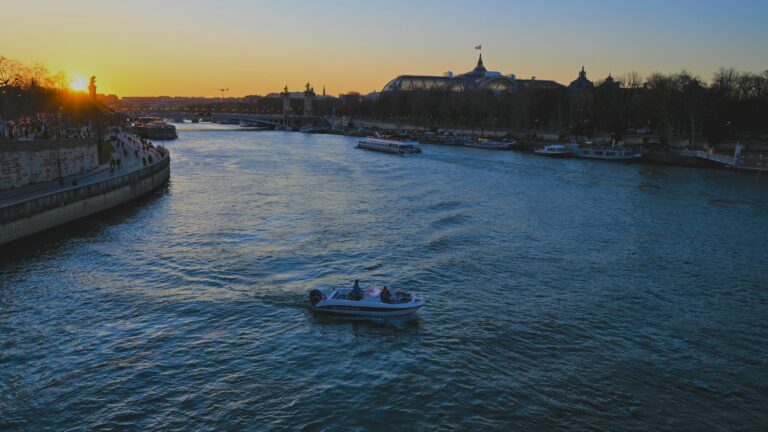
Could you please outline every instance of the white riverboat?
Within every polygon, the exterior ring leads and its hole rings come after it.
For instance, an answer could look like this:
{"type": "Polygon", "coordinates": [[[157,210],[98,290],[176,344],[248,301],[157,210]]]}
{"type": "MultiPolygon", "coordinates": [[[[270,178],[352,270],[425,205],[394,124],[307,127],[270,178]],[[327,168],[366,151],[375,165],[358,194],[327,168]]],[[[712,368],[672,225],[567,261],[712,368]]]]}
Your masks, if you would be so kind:
{"type": "Polygon", "coordinates": [[[317,289],[311,291],[309,297],[312,311],[319,313],[347,316],[366,317],[403,317],[413,315],[426,304],[426,300],[419,296],[401,292],[393,292],[388,295],[382,295],[382,289],[372,288],[365,291],[359,288],[358,282],[354,281],[356,285],[352,288],[336,288],[327,294],[317,289]]]}
{"type": "Polygon", "coordinates": [[[554,145],[549,145],[539,149],[537,149],[533,152],[537,155],[551,157],[560,157],[560,158],[572,156],[571,148],[565,145],[561,144],[556,144],[554,145]]]}
{"type": "Polygon", "coordinates": [[[414,141],[400,141],[377,138],[364,138],[359,141],[356,148],[393,154],[400,154],[398,155],[422,153],[419,143],[414,141]]]}

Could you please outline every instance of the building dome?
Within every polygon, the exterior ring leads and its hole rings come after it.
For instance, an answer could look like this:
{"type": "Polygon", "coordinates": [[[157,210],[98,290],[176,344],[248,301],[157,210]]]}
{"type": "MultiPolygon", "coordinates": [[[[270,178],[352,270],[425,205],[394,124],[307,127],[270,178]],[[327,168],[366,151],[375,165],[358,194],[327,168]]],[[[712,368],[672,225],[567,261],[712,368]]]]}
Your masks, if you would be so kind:
{"type": "Polygon", "coordinates": [[[576,91],[592,90],[594,87],[593,83],[587,78],[584,66],[582,66],[579,76],[576,80],[572,81],[568,87],[571,90],[576,91]]]}
{"type": "Polygon", "coordinates": [[[475,80],[483,78],[487,75],[487,69],[483,66],[482,54],[480,54],[476,67],[471,71],[460,75],[460,77],[471,79],[475,79],[475,80]]]}
{"type": "Polygon", "coordinates": [[[610,73],[607,78],[600,84],[599,88],[603,89],[610,88],[619,88],[621,85],[621,83],[616,81],[612,76],[610,73]]]}
{"type": "Polygon", "coordinates": [[[543,82],[532,80],[518,80],[513,77],[503,75],[499,72],[488,71],[483,63],[482,54],[480,54],[475,68],[467,73],[455,76],[451,73],[440,76],[401,75],[386,84],[382,91],[387,92],[412,91],[420,90],[429,91],[433,90],[459,92],[477,90],[490,90],[496,94],[519,91],[531,84],[541,83],[548,88],[563,88],[558,84],[549,81],[543,82]]]}
{"type": "Polygon", "coordinates": [[[482,53],[480,53],[478,61],[476,66],[474,70],[472,71],[477,72],[485,72],[487,71],[483,64],[482,55],[482,53]]]}

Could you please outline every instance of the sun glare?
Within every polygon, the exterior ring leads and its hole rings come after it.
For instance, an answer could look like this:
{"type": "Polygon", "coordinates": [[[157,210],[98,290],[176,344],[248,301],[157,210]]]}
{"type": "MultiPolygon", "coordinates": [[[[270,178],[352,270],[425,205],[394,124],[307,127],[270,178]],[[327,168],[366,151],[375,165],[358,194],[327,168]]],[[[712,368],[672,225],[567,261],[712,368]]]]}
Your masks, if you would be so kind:
{"type": "Polygon", "coordinates": [[[70,88],[74,91],[81,92],[87,91],[86,90],[88,86],[88,82],[85,77],[81,76],[76,76],[72,81],[70,84],[70,88]]]}

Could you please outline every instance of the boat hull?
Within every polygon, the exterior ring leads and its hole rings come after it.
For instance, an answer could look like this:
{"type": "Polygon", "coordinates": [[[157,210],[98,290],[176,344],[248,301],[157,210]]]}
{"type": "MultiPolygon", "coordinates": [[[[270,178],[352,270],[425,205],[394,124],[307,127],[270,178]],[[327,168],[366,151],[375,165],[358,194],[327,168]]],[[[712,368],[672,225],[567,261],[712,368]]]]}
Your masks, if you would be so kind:
{"type": "Polygon", "coordinates": [[[393,154],[397,154],[399,155],[404,154],[403,152],[398,150],[369,145],[361,144],[357,144],[356,148],[365,150],[381,152],[382,153],[393,154]]]}
{"type": "Polygon", "coordinates": [[[134,131],[140,138],[155,140],[170,140],[177,139],[178,137],[175,126],[168,124],[164,124],[160,126],[147,126],[141,125],[134,127],[134,131]]]}
{"type": "Polygon", "coordinates": [[[312,310],[317,313],[335,315],[365,317],[397,317],[408,316],[416,314],[423,305],[417,305],[408,307],[396,308],[382,308],[371,306],[330,305],[323,305],[319,304],[315,306],[312,306],[312,310]]]}
{"type": "Polygon", "coordinates": [[[506,150],[510,150],[510,146],[508,145],[476,145],[478,144],[473,145],[465,144],[465,147],[482,149],[495,150],[499,150],[503,151],[506,150]]]}
{"type": "Polygon", "coordinates": [[[361,149],[380,152],[384,153],[401,155],[408,154],[417,154],[421,153],[421,148],[395,148],[377,144],[373,143],[361,142],[357,144],[356,148],[361,149]]]}
{"type": "Polygon", "coordinates": [[[600,160],[608,161],[627,162],[639,161],[642,157],[642,155],[628,156],[604,157],[598,156],[594,156],[580,155],[576,154],[575,157],[587,159],[600,160]]]}
{"type": "Polygon", "coordinates": [[[643,157],[642,153],[629,150],[605,148],[582,148],[579,147],[572,149],[573,156],[580,158],[609,161],[626,162],[638,161],[643,157]]]}
{"type": "Polygon", "coordinates": [[[535,151],[534,154],[541,156],[553,158],[569,158],[573,156],[572,153],[568,152],[545,152],[535,151]]]}

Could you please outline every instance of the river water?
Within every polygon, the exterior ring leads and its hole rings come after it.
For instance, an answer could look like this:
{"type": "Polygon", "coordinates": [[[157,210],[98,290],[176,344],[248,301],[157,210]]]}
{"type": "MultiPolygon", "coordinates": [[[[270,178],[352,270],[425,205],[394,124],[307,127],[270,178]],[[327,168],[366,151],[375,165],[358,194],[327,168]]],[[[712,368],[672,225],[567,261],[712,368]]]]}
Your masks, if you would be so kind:
{"type": "Polygon", "coordinates": [[[426,145],[422,155],[399,157],[353,149],[354,138],[279,132],[244,132],[221,126],[186,125],[168,146],[173,158],[170,184],[148,198],[14,245],[0,263],[0,430],[378,430],[767,430],[768,418],[768,178],[722,171],[539,158],[525,154],[426,145]],[[350,284],[357,277],[367,286],[389,285],[426,296],[429,302],[416,321],[360,321],[315,317],[307,309],[308,290],[350,284]]]}

